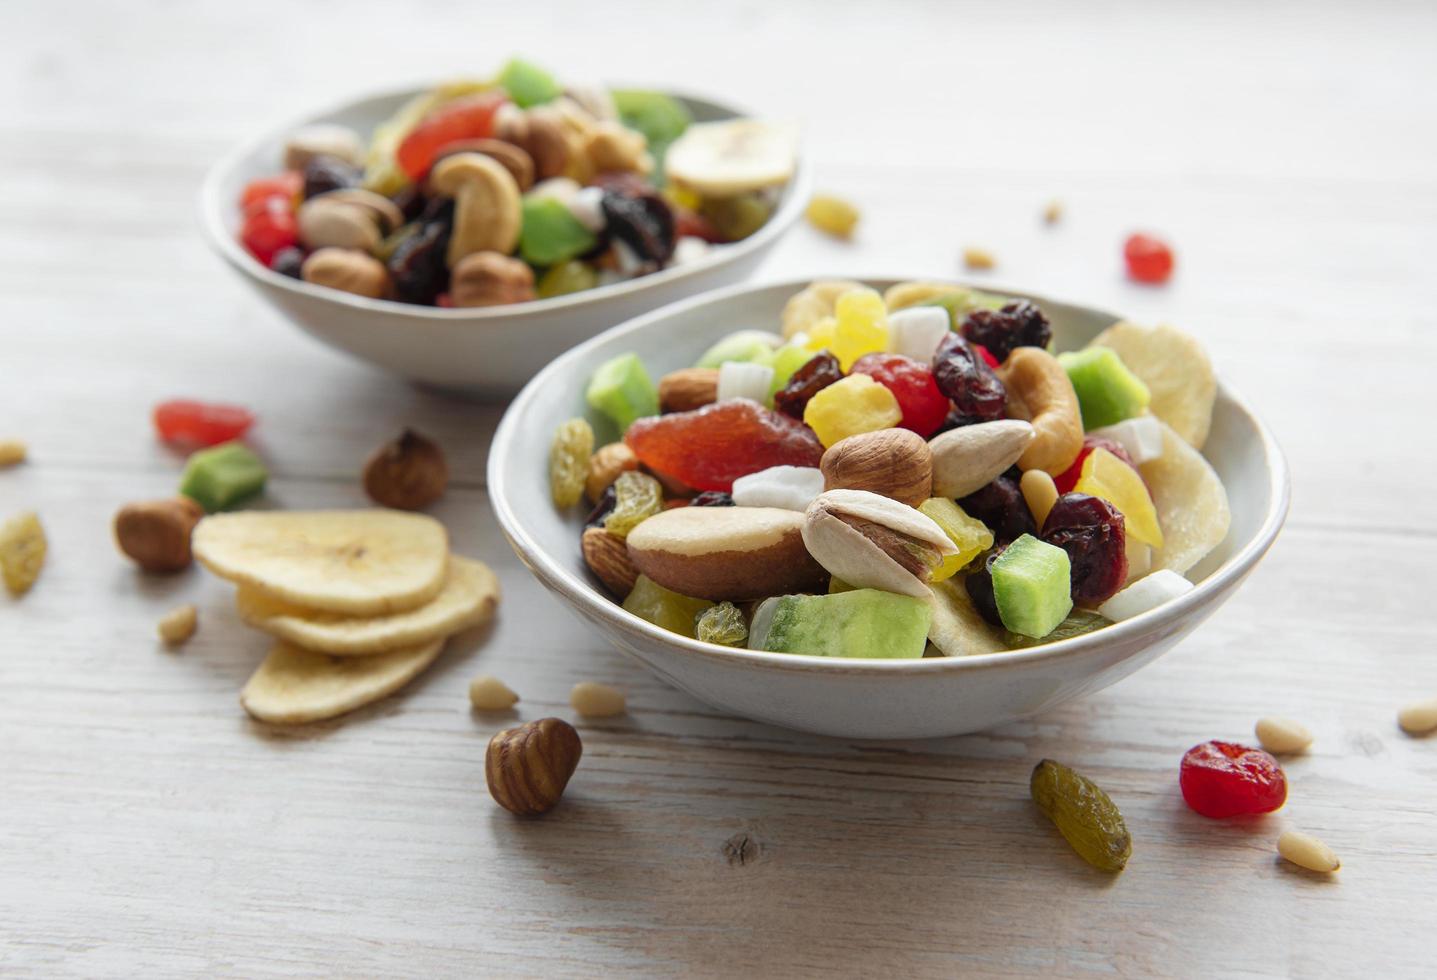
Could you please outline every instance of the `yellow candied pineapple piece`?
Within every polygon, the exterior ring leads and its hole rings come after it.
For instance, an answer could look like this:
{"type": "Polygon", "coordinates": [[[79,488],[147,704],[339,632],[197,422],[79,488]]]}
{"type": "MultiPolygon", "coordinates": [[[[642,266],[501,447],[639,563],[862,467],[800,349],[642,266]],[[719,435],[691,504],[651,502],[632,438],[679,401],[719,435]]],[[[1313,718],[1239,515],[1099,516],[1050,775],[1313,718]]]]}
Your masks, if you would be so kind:
{"type": "Polygon", "coordinates": [[[812,428],[824,446],[828,447],[848,436],[894,427],[901,421],[902,414],[896,398],[886,387],[864,374],[855,374],[844,378],[822,389],[810,399],[805,409],[803,421],[812,428]]]}
{"type": "Polygon", "coordinates": [[[872,289],[862,288],[842,293],[835,305],[836,328],[830,350],[839,361],[843,371],[848,372],[855,361],[867,354],[886,350],[889,338],[886,307],[880,294],[872,289]]]}
{"type": "Polygon", "coordinates": [[[950,578],[980,554],[994,544],[993,532],[982,522],[968,515],[955,501],[945,498],[930,498],[919,505],[919,510],[935,522],[944,532],[958,549],[958,554],[944,558],[941,563],[931,574],[930,581],[937,582],[950,578]]]}
{"type": "Polygon", "coordinates": [[[1154,504],[1142,479],[1136,471],[1107,450],[1097,447],[1084,462],[1073,491],[1103,498],[1124,514],[1128,535],[1154,548],[1162,548],[1163,535],[1154,504]]]}
{"type": "Polygon", "coordinates": [[[832,348],[836,333],[837,321],[833,316],[827,316],[819,319],[807,332],[806,349],[815,352],[832,348]]]}

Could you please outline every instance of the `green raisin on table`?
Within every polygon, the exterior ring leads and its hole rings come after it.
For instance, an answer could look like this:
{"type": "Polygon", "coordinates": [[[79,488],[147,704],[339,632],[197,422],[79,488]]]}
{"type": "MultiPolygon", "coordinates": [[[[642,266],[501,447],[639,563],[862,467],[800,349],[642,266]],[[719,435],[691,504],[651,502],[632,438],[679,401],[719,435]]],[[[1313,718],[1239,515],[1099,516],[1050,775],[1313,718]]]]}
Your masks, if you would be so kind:
{"type": "Polygon", "coordinates": [[[1044,758],[1033,771],[1029,787],[1034,801],[1081,857],[1096,869],[1115,873],[1123,870],[1131,854],[1131,839],[1121,813],[1105,792],[1090,780],[1064,765],[1044,758]]]}
{"type": "Polygon", "coordinates": [[[587,474],[588,463],[594,449],[594,433],[588,422],[581,418],[575,418],[561,424],[554,438],[550,451],[549,470],[551,493],[554,504],[560,508],[574,506],[582,496],[587,474]]]}
{"type": "Polygon", "coordinates": [[[748,637],[748,628],[741,611],[731,602],[725,601],[698,614],[695,621],[696,638],[700,641],[735,647],[742,647],[748,637]]]}
{"type": "Polygon", "coordinates": [[[633,470],[622,473],[614,483],[615,495],[615,506],[605,519],[604,526],[608,532],[623,539],[643,521],[663,509],[662,487],[656,478],[633,470]]]}

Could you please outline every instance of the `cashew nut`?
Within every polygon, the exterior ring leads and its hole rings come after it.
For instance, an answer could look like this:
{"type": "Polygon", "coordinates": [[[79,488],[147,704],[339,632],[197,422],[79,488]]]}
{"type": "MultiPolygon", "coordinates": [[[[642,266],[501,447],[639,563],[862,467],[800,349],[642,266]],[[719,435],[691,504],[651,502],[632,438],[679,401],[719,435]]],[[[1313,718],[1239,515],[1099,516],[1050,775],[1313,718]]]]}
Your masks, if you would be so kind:
{"type": "Polygon", "coordinates": [[[494,251],[506,256],[513,251],[519,239],[522,217],[519,187],[514,178],[504,166],[493,158],[479,153],[467,152],[445,157],[436,163],[430,174],[429,187],[432,193],[456,198],[454,225],[446,257],[451,269],[465,256],[482,251],[494,251]]]}
{"type": "Polygon", "coordinates": [[[1014,349],[997,371],[1007,389],[1009,417],[1030,419],[1036,435],[1018,460],[1020,469],[1041,469],[1053,475],[1060,474],[1072,465],[1082,448],[1083,431],[1078,400],[1066,372],[1056,358],[1038,347],[1019,347],[1014,349]]]}

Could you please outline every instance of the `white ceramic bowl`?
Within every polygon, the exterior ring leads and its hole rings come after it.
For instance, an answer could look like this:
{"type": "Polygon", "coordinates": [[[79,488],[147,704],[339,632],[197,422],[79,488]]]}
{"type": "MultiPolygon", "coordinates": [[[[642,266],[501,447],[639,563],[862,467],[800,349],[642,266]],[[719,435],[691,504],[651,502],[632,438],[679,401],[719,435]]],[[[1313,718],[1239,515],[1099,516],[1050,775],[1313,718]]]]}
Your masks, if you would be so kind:
{"type": "MultiPolygon", "coordinates": [[[[678,636],[631,615],[604,594],[580,556],[581,513],[559,514],[550,501],[547,480],[547,446],[561,421],[588,413],[581,394],[592,371],[608,357],[637,351],[654,377],[692,363],[708,345],[726,333],[743,328],[775,329],[784,301],[807,283],[796,281],[769,286],[730,288],[687,300],[616,327],[555,360],[521,392],[502,419],[489,457],[488,484],[495,512],[516,553],[542,582],[611,642],[681,689],[717,708],[785,727],[848,738],[912,738],[946,736],[983,729],[1038,712],[1116,682],[1164,653],[1210,615],[1236,588],[1271,545],[1285,518],[1289,494],[1289,472],[1269,432],[1235,393],[1220,384],[1206,456],[1227,486],[1233,518],[1227,539],[1189,574],[1197,586],[1185,595],[1143,615],[1079,637],[1018,651],[968,657],[912,660],[847,660],[730,649],[678,636]]],[[[1052,321],[1059,350],[1081,346],[1119,318],[1110,314],[1035,297],[1052,321]]],[[[872,279],[880,290],[896,280],[872,279]]]]}
{"type": "MultiPolygon", "coordinates": [[[[307,123],[325,121],[351,126],[365,136],[422,89],[410,89],[367,97],[303,117],[237,149],[212,168],[202,187],[198,205],[206,239],[264,298],[319,340],[408,379],[495,396],[513,394],[553,357],[597,333],[637,315],[698,292],[738,282],[748,276],[800,215],[809,196],[809,171],[802,157],[774,215],[761,230],[741,242],[714,248],[700,260],[648,276],[563,297],[506,306],[474,309],[442,309],[366,298],[315,286],[270,271],[246,252],[236,239],[241,217],[235,202],[249,180],[278,172],[287,135],[307,123]]],[[[674,92],[700,123],[753,113],[674,92]]]]}

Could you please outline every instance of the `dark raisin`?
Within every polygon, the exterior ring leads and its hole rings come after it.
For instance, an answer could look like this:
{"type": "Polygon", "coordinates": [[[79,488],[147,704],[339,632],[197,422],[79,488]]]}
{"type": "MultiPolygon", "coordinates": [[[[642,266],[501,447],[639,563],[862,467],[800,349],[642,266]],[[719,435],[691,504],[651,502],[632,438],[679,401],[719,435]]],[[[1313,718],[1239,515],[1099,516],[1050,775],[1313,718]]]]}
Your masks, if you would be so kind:
{"type": "Polygon", "coordinates": [[[734,498],[729,494],[721,491],[706,491],[699,494],[690,501],[690,506],[701,507],[724,507],[735,506],[734,498]]]}
{"type": "Polygon", "coordinates": [[[390,198],[403,214],[406,223],[420,217],[428,203],[419,184],[407,184],[390,198]]]}
{"type": "Polygon", "coordinates": [[[301,278],[301,270],[305,255],[303,251],[296,247],[287,247],[276,252],[270,262],[270,269],[283,275],[297,279],[301,278]]]}
{"type": "Polygon", "coordinates": [[[933,359],[933,374],[939,390],[952,401],[959,416],[967,416],[986,421],[1000,419],[1006,415],[1006,391],[1003,383],[962,337],[949,332],[944,338],[933,359]]]}
{"type": "Polygon", "coordinates": [[[661,267],[672,257],[676,243],[676,225],[673,211],[661,197],[651,191],[641,194],[629,195],[606,190],[601,200],[609,234],[631,248],[641,261],[661,267]]]}
{"type": "Polygon", "coordinates": [[[1124,516],[1105,500],[1082,493],[1068,493],[1059,497],[1048,514],[1042,530],[1042,539],[1064,550],[1069,555],[1071,574],[1071,595],[1075,602],[1093,606],[1104,602],[1122,588],[1128,571],[1125,541],[1126,537],[1124,516]]]}
{"type": "Polygon", "coordinates": [[[1048,319],[1037,305],[1026,300],[1017,300],[1004,305],[1000,310],[978,309],[969,313],[962,323],[961,333],[967,340],[983,346],[1000,362],[1004,361],[1014,348],[1021,346],[1046,348],[1051,340],[1052,332],[1048,319]]]}
{"type": "Polygon", "coordinates": [[[426,224],[434,222],[441,222],[452,227],[455,202],[454,198],[438,197],[431,197],[426,200],[416,220],[426,224]]]}
{"type": "Polygon", "coordinates": [[[1004,627],[997,608],[992,581],[991,566],[1004,549],[1000,547],[990,552],[983,561],[981,566],[967,575],[964,584],[967,591],[976,609],[985,620],[995,626],[1004,627]]]}
{"type": "Polygon", "coordinates": [[[837,358],[825,349],[814,356],[795,371],[786,385],[774,395],[774,405],[777,410],[795,419],[802,420],[807,403],[817,392],[842,379],[844,375],[837,358]]]}
{"type": "Polygon", "coordinates": [[[976,424],[991,420],[978,416],[964,414],[955,409],[949,412],[935,434],[970,425],[976,424]]]}
{"type": "Polygon", "coordinates": [[[450,224],[442,221],[432,221],[423,225],[400,243],[387,263],[397,299],[404,302],[433,306],[439,294],[448,289],[449,273],[445,255],[451,232],[450,224]]]}
{"type": "Polygon", "coordinates": [[[970,495],[956,501],[967,514],[981,521],[993,531],[996,541],[1006,545],[1025,533],[1037,535],[1037,529],[1031,513],[1021,492],[1018,480],[1004,475],[970,495]]]}
{"type": "Polygon", "coordinates": [[[594,507],[585,519],[585,528],[604,526],[604,521],[615,508],[617,500],[617,495],[614,485],[610,484],[603,492],[594,507]]]}
{"type": "Polygon", "coordinates": [[[303,171],[304,183],[303,198],[308,199],[333,190],[352,188],[360,185],[362,177],[361,171],[346,161],[336,157],[327,155],[317,155],[307,162],[303,171]]]}

